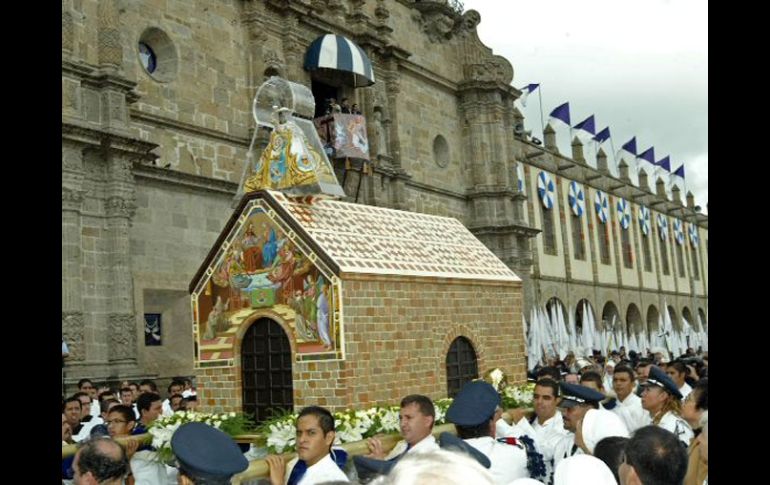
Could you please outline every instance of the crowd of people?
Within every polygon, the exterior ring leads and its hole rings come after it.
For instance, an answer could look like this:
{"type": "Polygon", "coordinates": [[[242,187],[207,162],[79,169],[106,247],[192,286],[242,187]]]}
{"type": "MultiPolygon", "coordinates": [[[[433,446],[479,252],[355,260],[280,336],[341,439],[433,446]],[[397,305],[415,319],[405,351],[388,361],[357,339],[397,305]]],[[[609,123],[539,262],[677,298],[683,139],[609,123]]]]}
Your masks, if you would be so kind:
{"type": "MultiPolygon", "coordinates": [[[[69,397],[62,397],[62,445],[86,443],[96,440],[97,445],[89,445],[88,453],[108,453],[111,448],[104,439],[127,438],[146,433],[151,424],[161,416],[169,416],[178,410],[195,410],[198,404],[196,392],[192,385],[192,380],[184,377],[174,377],[167,388],[167,399],[162,398],[154,381],[147,378],[138,383],[125,381],[114,388],[106,386],[97,388],[91,379],[85,378],[78,382],[78,391],[69,397]]],[[[149,445],[141,445],[134,439],[127,439],[125,451],[128,464],[126,484],[159,483],[175,483],[176,468],[164,466],[156,461],[149,445]]],[[[62,461],[62,479],[64,483],[91,483],[78,480],[74,457],[62,461]]]]}
{"type": "MultiPolygon", "coordinates": [[[[535,381],[533,409],[503,409],[499,391],[483,379],[467,383],[454,398],[445,416],[457,432],[433,436],[436,410],[430,397],[410,394],[401,400],[399,416],[401,440],[388,452],[378,437],[367,439],[368,454],[349,458],[344,449],[335,446],[335,420],[328,409],[311,405],[300,411],[296,426],[297,457],[287,462],[281,455],[266,456],[270,485],[304,485],[341,483],[404,484],[431,483],[464,484],[535,484],[708,485],[708,355],[691,350],[673,361],[660,348],[643,356],[621,349],[605,357],[598,353],[589,358],[552,359],[536,367],[530,378],[535,381]]],[[[155,419],[196,402],[190,380],[174,379],[168,387],[168,398],[162,401],[154,381],[124,382],[119,389],[97,391],[91,380],[82,379],[75,394],[62,402],[62,444],[81,442],[77,454],[62,463],[63,481],[78,484],[212,484],[229,483],[233,475],[246,469],[248,463],[242,451],[228,436],[202,423],[189,423],[179,428],[171,441],[178,467],[171,468],[150,458],[151,448],[129,439],[123,448],[112,439],[142,434],[155,419]]]]}

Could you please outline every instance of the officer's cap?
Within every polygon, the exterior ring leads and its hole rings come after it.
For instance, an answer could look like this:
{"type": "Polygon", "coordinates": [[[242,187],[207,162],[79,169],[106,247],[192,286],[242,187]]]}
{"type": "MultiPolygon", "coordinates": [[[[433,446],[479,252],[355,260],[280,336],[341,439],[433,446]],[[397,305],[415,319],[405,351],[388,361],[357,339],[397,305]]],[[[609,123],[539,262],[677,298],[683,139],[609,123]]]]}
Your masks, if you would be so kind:
{"type": "Polygon", "coordinates": [[[448,421],[461,426],[477,426],[491,419],[500,403],[501,400],[499,395],[492,385],[486,382],[478,380],[470,382],[465,385],[455,397],[447,412],[446,417],[448,421]]]}
{"type": "Polygon", "coordinates": [[[198,422],[192,422],[181,425],[173,435],[171,441],[171,447],[180,467],[196,477],[213,479],[220,478],[228,478],[235,474],[244,471],[248,466],[248,462],[235,442],[227,435],[214,427],[198,422]]]}
{"type": "Polygon", "coordinates": [[[682,395],[675,383],[663,370],[656,366],[650,366],[649,375],[645,385],[654,385],[662,388],[678,399],[682,399],[682,395]]]}
{"type": "Polygon", "coordinates": [[[593,403],[597,403],[603,400],[606,397],[601,393],[591,388],[577,384],[571,384],[562,382],[560,385],[560,392],[561,402],[559,403],[559,407],[570,408],[580,404],[593,403]]]}

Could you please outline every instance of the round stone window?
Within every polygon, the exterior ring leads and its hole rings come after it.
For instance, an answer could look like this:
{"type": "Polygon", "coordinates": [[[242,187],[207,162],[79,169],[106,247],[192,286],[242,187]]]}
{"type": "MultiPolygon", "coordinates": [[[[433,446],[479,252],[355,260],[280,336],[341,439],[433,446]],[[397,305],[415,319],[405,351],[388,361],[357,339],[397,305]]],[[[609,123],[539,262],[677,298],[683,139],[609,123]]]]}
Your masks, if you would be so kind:
{"type": "Polygon", "coordinates": [[[440,167],[443,168],[447,167],[449,163],[449,149],[448,144],[445,138],[441,135],[437,135],[433,142],[433,154],[435,163],[440,167]]]}
{"type": "Polygon", "coordinates": [[[152,27],[145,30],[140,37],[137,47],[137,52],[140,63],[147,74],[157,81],[164,82],[170,82],[176,78],[178,67],[178,55],[175,47],[168,35],[158,28],[152,27]]]}

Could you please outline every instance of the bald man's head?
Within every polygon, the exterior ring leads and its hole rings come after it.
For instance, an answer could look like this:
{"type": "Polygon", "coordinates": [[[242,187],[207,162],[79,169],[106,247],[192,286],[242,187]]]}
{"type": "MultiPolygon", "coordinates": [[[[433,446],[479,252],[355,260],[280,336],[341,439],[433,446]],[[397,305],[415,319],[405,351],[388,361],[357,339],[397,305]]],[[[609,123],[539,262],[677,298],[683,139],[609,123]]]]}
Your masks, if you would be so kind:
{"type": "Polygon", "coordinates": [[[129,461],[123,448],[109,437],[96,437],[88,440],[82,445],[76,454],[73,462],[74,476],[74,481],[76,485],[96,484],[101,485],[121,485],[129,470],[129,461]]]}

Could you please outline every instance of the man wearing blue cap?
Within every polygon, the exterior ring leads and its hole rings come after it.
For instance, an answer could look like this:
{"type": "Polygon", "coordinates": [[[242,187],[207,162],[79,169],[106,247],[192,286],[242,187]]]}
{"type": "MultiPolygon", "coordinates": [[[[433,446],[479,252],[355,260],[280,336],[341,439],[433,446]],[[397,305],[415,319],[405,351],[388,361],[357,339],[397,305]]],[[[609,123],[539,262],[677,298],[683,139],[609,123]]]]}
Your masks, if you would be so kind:
{"type": "Polygon", "coordinates": [[[171,446],[179,465],[178,484],[183,485],[191,485],[202,483],[209,485],[225,485],[231,483],[231,479],[234,475],[243,471],[248,467],[248,462],[235,442],[227,435],[214,427],[198,422],[191,422],[180,426],[171,438],[171,446]]]}
{"type": "Polygon", "coordinates": [[[447,421],[454,423],[459,437],[463,439],[466,443],[486,455],[491,463],[489,470],[497,484],[507,484],[518,478],[530,477],[527,465],[527,454],[523,447],[495,440],[496,421],[501,413],[500,406],[500,396],[493,386],[483,381],[473,381],[466,384],[455,397],[447,412],[447,421]]]}
{"type": "Polygon", "coordinates": [[[650,366],[649,374],[642,393],[642,406],[650,415],[653,424],[661,427],[675,434],[685,446],[689,446],[694,434],[690,426],[681,416],[681,400],[682,396],[676,383],[662,370],[656,366],[650,366]]]}
{"type": "Polygon", "coordinates": [[[571,433],[560,440],[555,447],[554,456],[554,469],[562,459],[578,454],[583,452],[575,441],[575,433],[578,426],[589,409],[599,409],[599,403],[605,396],[601,393],[588,387],[576,384],[560,383],[560,390],[561,400],[558,406],[562,410],[563,426],[571,433]]]}

